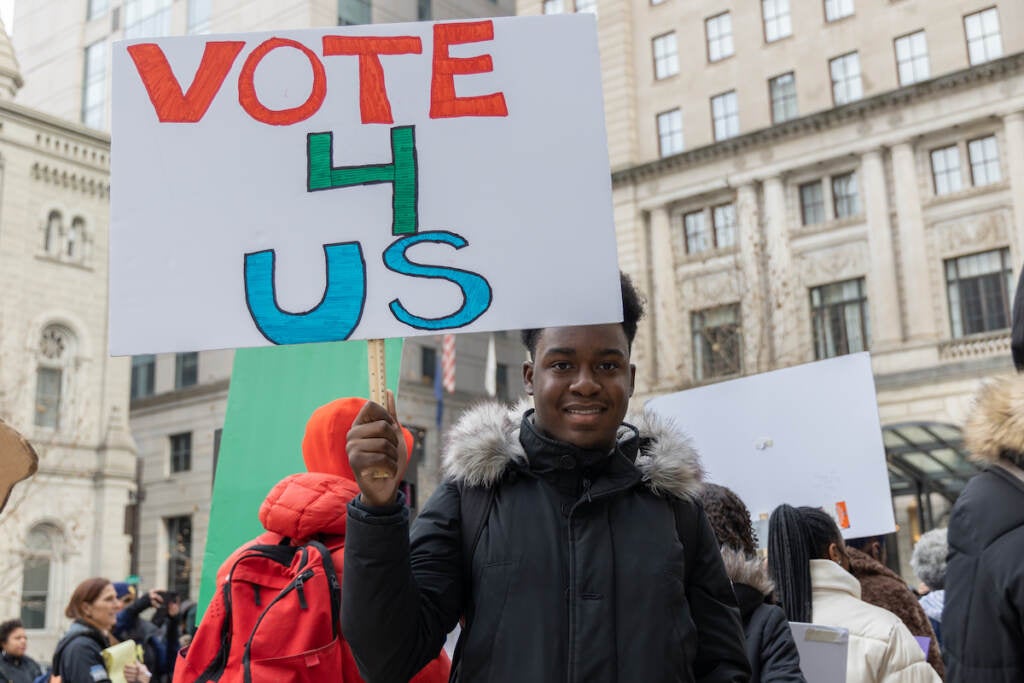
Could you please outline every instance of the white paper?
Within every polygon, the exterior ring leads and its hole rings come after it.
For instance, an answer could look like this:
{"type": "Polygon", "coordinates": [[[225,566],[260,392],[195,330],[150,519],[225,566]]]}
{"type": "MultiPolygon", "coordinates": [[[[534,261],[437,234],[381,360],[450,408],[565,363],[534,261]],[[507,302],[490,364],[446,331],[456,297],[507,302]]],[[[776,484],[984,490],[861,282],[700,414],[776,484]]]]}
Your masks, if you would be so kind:
{"type": "MultiPolygon", "coordinates": [[[[455,59],[491,55],[492,71],[453,76],[456,98],[502,94],[508,116],[430,117],[434,80],[435,24],[385,24],[296,31],[124,41],[115,44],[113,58],[111,280],[110,346],[114,355],[269,345],[246,301],[245,254],[273,250],[275,303],[285,313],[298,314],[315,308],[326,293],[325,245],[358,242],[365,265],[365,298],[360,315],[342,314],[316,324],[308,334],[339,338],[349,322],[351,339],[613,322],[622,318],[595,20],[591,15],[493,19],[493,39],[449,45],[446,52],[455,59]],[[411,262],[475,273],[490,285],[489,305],[468,321],[451,317],[463,304],[463,289],[448,279],[414,277],[385,268],[382,253],[401,236],[392,233],[394,183],[307,191],[308,133],[332,133],[334,168],[392,163],[392,129],[414,125],[418,234],[450,231],[469,244],[424,242],[405,253],[411,262]],[[244,41],[204,116],[196,123],[160,122],[135,57],[144,43],[158,45],[177,80],[164,78],[160,87],[179,87],[187,96],[208,42],[244,41]],[[325,36],[418,38],[421,54],[388,54],[378,57],[394,123],[364,123],[360,100],[360,56],[324,55],[325,36]],[[287,110],[315,100],[315,66],[323,65],[323,103],[306,120],[277,126],[257,120],[242,107],[244,66],[250,62],[256,101],[268,110],[287,110]],[[395,299],[415,318],[449,321],[429,329],[400,321],[389,306],[395,299]],[[313,57],[294,46],[276,47],[259,60],[252,53],[271,38],[298,41],[313,57]]],[[[276,343],[297,339],[295,320],[288,318],[276,343]]],[[[359,272],[358,266],[334,274],[359,272]]]]}
{"type": "MultiPolygon", "coordinates": [[[[727,486],[745,501],[758,528],[767,529],[764,519],[780,504],[821,507],[842,522],[837,506],[842,502],[849,526],[840,526],[845,539],[895,532],[895,522],[869,353],[858,353],[712,385],[652,399],[644,409],[672,418],[693,440],[711,482],[727,486]]],[[[758,533],[763,546],[767,534],[758,533]]]]}
{"type": "Polygon", "coordinates": [[[849,632],[848,629],[797,622],[789,622],[800,657],[800,666],[807,683],[846,683],[849,632]]]}

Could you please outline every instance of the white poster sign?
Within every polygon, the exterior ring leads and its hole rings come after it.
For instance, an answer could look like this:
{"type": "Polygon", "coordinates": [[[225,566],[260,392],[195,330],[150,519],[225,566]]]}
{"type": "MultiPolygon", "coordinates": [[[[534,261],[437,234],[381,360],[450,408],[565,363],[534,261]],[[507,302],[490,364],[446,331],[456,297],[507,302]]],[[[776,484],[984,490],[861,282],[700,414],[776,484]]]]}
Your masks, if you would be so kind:
{"type": "Polygon", "coordinates": [[[622,319],[595,20],[587,15],[490,19],[481,21],[353,26],[311,30],[124,41],[115,45],[113,59],[111,278],[111,350],[115,355],[219,348],[612,322],[622,319]]]}
{"type": "Polygon", "coordinates": [[[895,523],[870,358],[868,353],[859,353],[702,387],[653,399],[644,409],[670,417],[690,435],[708,473],[708,480],[732,488],[747,504],[764,543],[766,526],[760,523],[780,504],[821,507],[834,516],[846,539],[895,532],[895,523]]]}
{"type": "Polygon", "coordinates": [[[848,629],[798,622],[789,623],[800,658],[800,667],[807,683],[847,683],[847,665],[849,645],[849,634],[848,629]]]}

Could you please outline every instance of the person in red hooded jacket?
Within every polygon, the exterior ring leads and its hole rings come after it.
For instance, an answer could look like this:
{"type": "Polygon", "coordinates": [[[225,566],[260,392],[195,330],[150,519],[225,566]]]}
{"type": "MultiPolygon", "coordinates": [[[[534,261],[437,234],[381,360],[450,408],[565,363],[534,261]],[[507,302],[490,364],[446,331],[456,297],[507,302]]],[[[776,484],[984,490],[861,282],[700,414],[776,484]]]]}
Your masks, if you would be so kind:
{"type": "MultiPolygon", "coordinates": [[[[316,409],[308,420],[302,444],[302,450],[307,472],[288,476],[273,487],[259,510],[259,519],[267,531],[251,543],[246,544],[225,561],[218,570],[217,583],[222,584],[239,553],[252,544],[276,544],[286,537],[294,543],[302,543],[316,537],[330,550],[339,581],[343,574],[344,548],[348,503],[360,493],[346,451],[346,438],[356,416],[367,401],[361,398],[340,398],[316,409]]],[[[412,683],[447,683],[450,671],[450,661],[444,650],[412,678],[412,683]]],[[[342,642],[343,683],[362,682],[353,656],[347,644],[342,642]]],[[[413,438],[410,432],[403,428],[408,453],[412,452],[413,438]]]]}

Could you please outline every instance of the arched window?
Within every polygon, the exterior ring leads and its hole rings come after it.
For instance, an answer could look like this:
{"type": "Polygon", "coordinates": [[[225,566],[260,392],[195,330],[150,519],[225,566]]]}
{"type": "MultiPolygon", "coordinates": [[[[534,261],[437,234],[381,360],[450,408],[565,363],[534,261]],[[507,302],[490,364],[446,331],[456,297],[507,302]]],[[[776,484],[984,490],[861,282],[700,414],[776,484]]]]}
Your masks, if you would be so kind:
{"type": "Polygon", "coordinates": [[[38,524],[31,529],[26,537],[22,581],[20,617],[26,629],[42,629],[47,627],[49,606],[48,597],[55,582],[55,576],[61,557],[62,536],[60,530],[49,524],[38,524]]]}
{"type": "Polygon", "coordinates": [[[62,220],[62,216],[59,211],[55,210],[50,212],[47,220],[44,239],[44,248],[47,254],[58,254],[60,250],[60,241],[63,233],[62,220]]]}
{"type": "Polygon", "coordinates": [[[81,216],[75,216],[72,221],[66,237],[64,253],[68,260],[75,261],[80,261],[82,257],[85,237],[84,220],[81,216]]]}
{"type": "Polygon", "coordinates": [[[50,428],[55,430],[60,428],[61,411],[65,398],[66,371],[74,357],[75,338],[72,332],[62,325],[49,325],[42,332],[39,349],[39,361],[37,369],[34,425],[50,428]]]}

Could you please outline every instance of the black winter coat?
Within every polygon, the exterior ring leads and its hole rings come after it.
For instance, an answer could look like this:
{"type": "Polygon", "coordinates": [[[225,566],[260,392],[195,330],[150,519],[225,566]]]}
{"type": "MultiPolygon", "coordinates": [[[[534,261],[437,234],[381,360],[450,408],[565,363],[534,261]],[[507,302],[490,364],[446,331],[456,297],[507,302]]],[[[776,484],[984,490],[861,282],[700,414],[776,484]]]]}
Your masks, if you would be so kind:
{"type": "Polygon", "coordinates": [[[994,466],[972,478],[954,505],[948,529],[950,552],[945,582],[945,600],[942,623],[946,680],[952,683],[1019,683],[1024,680],[1024,527],[1024,483],[1002,468],[994,466]]]}
{"type": "Polygon", "coordinates": [[[31,658],[27,656],[19,657],[15,657],[4,653],[0,658],[0,682],[5,683],[31,683],[34,679],[42,674],[40,666],[31,658]]]}
{"type": "Polygon", "coordinates": [[[61,676],[62,683],[109,683],[109,677],[103,663],[101,651],[110,645],[108,639],[94,628],[80,621],[74,621],[59,643],[55,651],[52,669],[52,674],[61,676]]]}
{"type": "Polygon", "coordinates": [[[784,611],[778,606],[770,602],[773,586],[758,558],[745,558],[742,553],[723,547],[723,558],[739,604],[744,631],[746,653],[752,669],[751,683],[806,683],[800,664],[799,654],[784,611]]]}
{"type": "Polygon", "coordinates": [[[343,581],[342,630],[368,683],[403,682],[435,656],[461,615],[465,614],[460,669],[452,678],[463,683],[610,683],[741,682],[750,680],[738,612],[711,527],[698,505],[694,567],[686,567],[672,504],[691,505],[700,484],[699,462],[683,436],[648,417],[639,434],[631,427],[612,454],[589,452],[542,437],[533,430],[531,417],[492,404],[470,411],[452,431],[444,465],[450,479],[435,492],[416,521],[409,540],[405,511],[371,511],[356,502],[350,504],[343,581]],[[497,486],[494,504],[465,576],[458,480],[467,485],[497,486]]]}
{"type": "Polygon", "coordinates": [[[942,618],[943,648],[947,683],[1019,683],[1024,680],[1024,496],[1024,472],[1005,458],[1024,459],[1024,375],[1014,375],[990,382],[979,393],[964,428],[964,442],[973,459],[988,463],[988,468],[970,480],[954,505],[948,529],[949,556],[945,581],[945,600],[942,618]]]}

